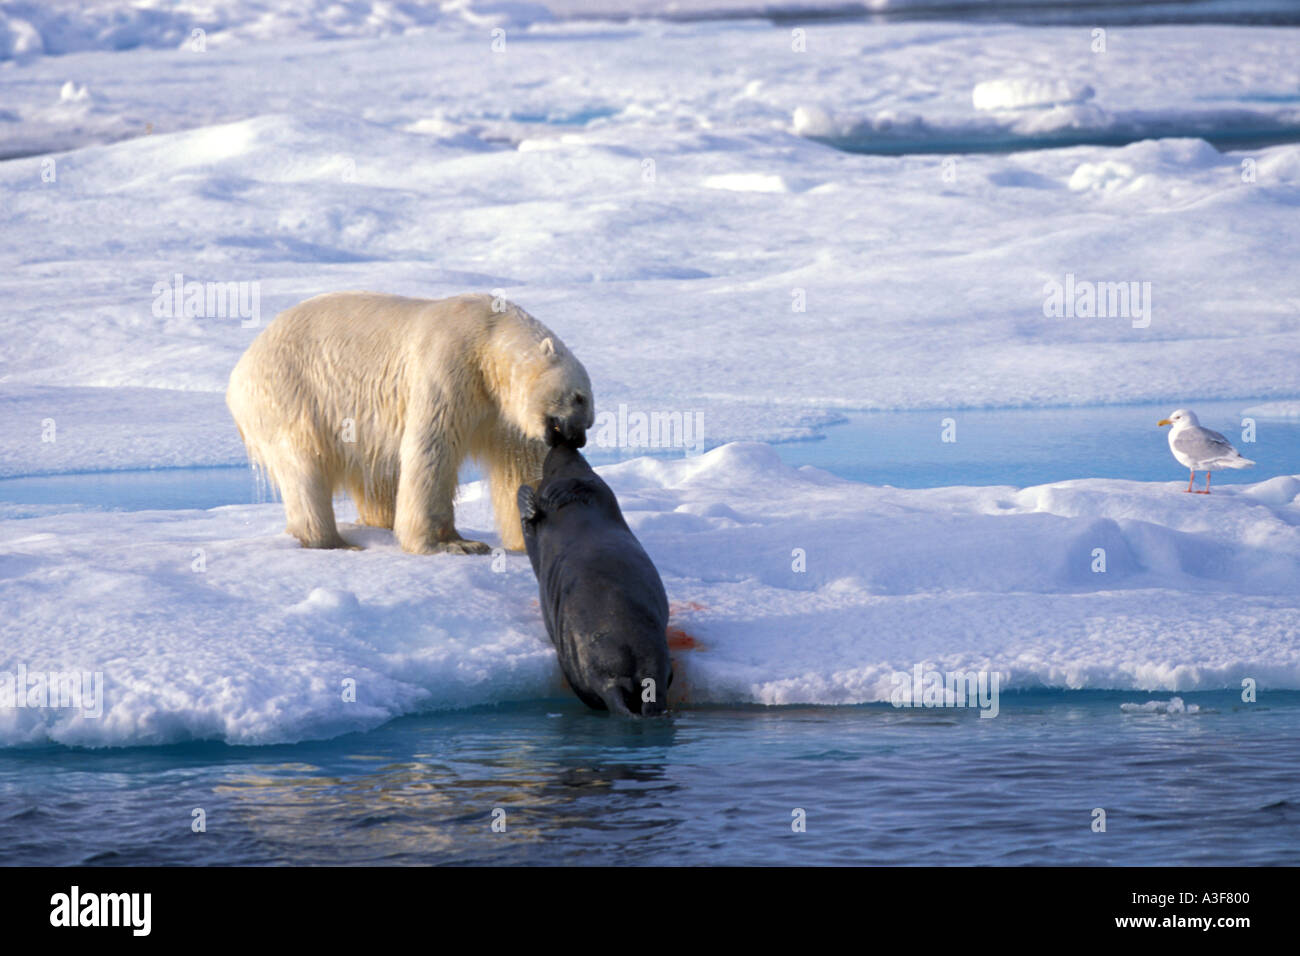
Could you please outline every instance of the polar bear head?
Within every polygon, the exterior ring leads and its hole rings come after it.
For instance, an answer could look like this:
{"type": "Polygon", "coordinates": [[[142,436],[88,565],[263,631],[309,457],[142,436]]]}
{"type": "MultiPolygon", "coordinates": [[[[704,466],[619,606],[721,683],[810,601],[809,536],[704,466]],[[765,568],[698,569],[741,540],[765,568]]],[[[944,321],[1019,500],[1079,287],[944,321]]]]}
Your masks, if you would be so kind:
{"type": "Polygon", "coordinates": [[[592,389],[586,370],[576,358],[549,336],[539,346],[542,360],[530,394],[530,414],[525,422],[520,422],[529,438],[541,438],[548,446],[563,445],[575,448],[584,447],[586,440],[586,431],[594,425],[595,416],[592,389]]]}
{"type": "Polygon", "coordinates": [[[552,332],[522,309],[510,302],[498,309],[493,299],[478,297],[483,318],[490,329],[481,358],[485,385],[504,419],[527,439],[551,446],[562,444],[577,448],[585,445],[586,431],[594,425],[595,415],[591,382],[583,365],[552,332]]]}

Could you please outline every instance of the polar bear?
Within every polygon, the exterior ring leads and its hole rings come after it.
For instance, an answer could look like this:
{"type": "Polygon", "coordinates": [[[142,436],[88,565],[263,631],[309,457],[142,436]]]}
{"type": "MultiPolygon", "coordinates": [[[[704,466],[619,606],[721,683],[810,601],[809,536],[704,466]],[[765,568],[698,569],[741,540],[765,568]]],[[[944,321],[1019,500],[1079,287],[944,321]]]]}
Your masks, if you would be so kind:
{"type": "Polygon", "coordinates": [[[516,305],[481,294],[431,300],[363,292],[340,292],[313,297],[283,312],[256,338],[233,370],[226,398],[252,463],[266,472],[284,500],[288,532],[310,548],[350,547],[337,531],[331,499],[340,488],[351,494],[363,524],[392,529],[402,549],[415,553],[488,553],[488,544],[462,539],[454,527],[453,504],[460,465],[468,456],[487,468],[498,531],[507,549],[524,548],[516,497],[519,485],[538,483],[548,444],[558,441],[581,446],[595,416],[589,375],[574,355],[543,325],[516,305]]]}

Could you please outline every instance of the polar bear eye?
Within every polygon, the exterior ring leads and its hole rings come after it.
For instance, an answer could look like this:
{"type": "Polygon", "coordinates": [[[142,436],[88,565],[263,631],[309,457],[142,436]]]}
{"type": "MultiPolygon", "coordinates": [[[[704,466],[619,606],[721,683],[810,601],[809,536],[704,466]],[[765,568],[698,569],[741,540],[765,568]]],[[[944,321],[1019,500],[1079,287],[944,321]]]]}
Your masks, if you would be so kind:
{"type": "Polygon", "coordinates": [[[585,397],[579,393],[575,393],[573,400],[573,404],[579,406],[585,404],[585,397]]]}

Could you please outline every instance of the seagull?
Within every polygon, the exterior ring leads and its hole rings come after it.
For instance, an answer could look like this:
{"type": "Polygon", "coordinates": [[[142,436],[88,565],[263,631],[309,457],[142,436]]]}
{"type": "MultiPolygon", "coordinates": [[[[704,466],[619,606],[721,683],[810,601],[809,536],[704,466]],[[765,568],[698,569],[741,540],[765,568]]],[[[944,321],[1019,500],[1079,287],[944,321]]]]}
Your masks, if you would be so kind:
{"type": "Polygon", "coordinates": [[[1190,410],[1180,409],[1171,413],[1169,417],[1158,422],[1158,426],[1172,425],[1168,440],[1171,451],[1176,460],[1191,470],[1187,492],[1192,493],[1196,470],[1206,471],[1206,489],[1199,494],[1210,494],[1210,474],[1212,470],[1221,470],[1225,468],[1239,469],[1253,466],[1255,462],[1241,456],[1222,434],[1200,426],[1197,416],[1190,410]]]}

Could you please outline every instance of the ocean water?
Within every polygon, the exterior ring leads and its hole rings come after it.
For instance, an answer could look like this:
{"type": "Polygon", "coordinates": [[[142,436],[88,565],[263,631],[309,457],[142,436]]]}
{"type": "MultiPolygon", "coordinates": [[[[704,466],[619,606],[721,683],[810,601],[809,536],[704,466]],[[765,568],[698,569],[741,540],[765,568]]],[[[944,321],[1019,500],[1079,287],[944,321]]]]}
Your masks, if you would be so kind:
{"type": "MultiPolygon", "coordinates": [[[[904,864],[1300,864],[1300,692],[1267,692],[1249,704],[1235,691],[1187,693],[1175,713],[1126,708],[1173,698],[1171,693],[1038,690],[1002,694],[995,719],[965,708],[897,709],[891,706],[692,708],[649,723],[611,719],[567,698],[403,717],[370,732],[290,745],[247,747],[208,742],[95,750],[43,745],[0,749],[0,864],[617,864],[677,865],[904,864]],[[1106,811],[1106,832],[1092,830],[1096,809],[1106,811]],[[201,809],[205,832],[192,828],[201,809]]],[[[1023,484],[1088,475],[1181,479],[1155,420],[1170,409],[1123,408],[855,415],[819,440],[783,445],[784,459],[867,481],[917,487],[933,484],[1023,484]],[[941,418],[957,421],[957,443],[940,442],[941,418]]],[[[199,469],[124,475],[78,475],[0,482],[0,501],[118,509],[204,507],[256,499],[245,469],[199,469]]],[[[1261,422],[1250,456],[1262,462],[1241,480],[1300,470],[1300,425],[1261,422]]],[[[1202,420],[1231,434],[1244,403],[1200,403],[1202,420]]]]}
{"type": "Polygon", "coordinates": [[[1294,865],[1300,862],[1300,765],[1294,744],[1300,729],[1300,692],[1278,692],[1249,705],[1230,692],[1188,694],[1196,713],[1126,713],[1120,704],[1143,701],[1141,693],[1037,692],[1005,695],[996,719],[967,710],[904,710],[887,706],[696,709],[640,724],[594,714],[569,699],[403,718],[370,733],[290,746],[236,747],[205,743],[93,752],[46,747],[0,753],[0,864],[149,864],[256,865],[454,864],[743,865],[862,864],[1294,865]],[[1106,811],[1106,832],[1092,829],[1096,809],[1106,811]],[[195,809],[205,812],[205,833],[192,830],[195,809]],[[801,810],[805,831],[791,827],[801,810]]]}

